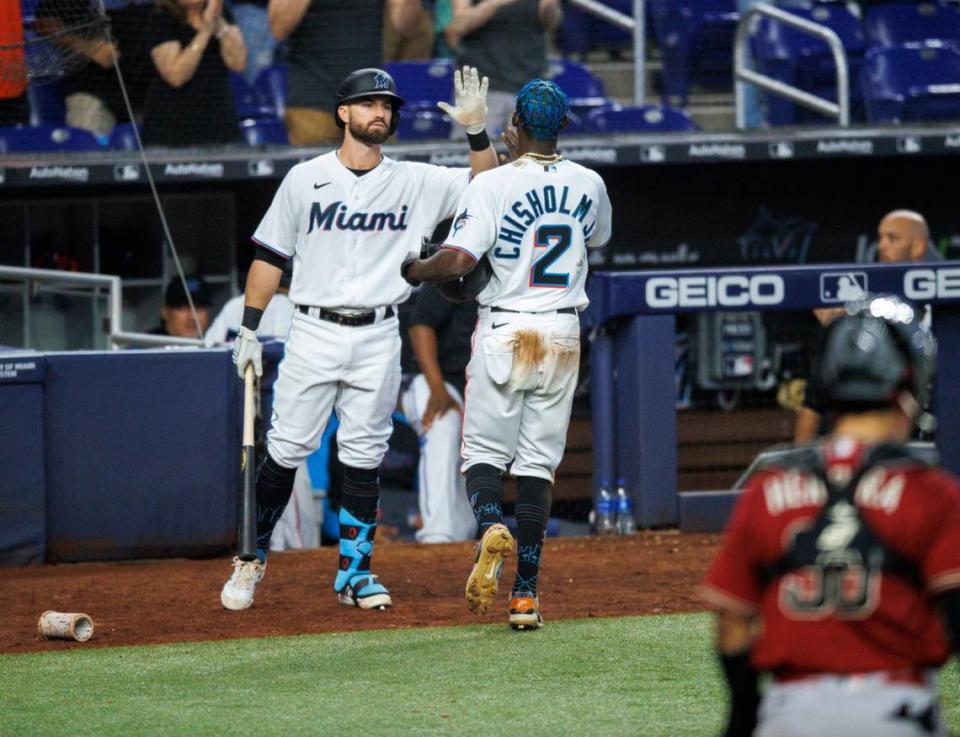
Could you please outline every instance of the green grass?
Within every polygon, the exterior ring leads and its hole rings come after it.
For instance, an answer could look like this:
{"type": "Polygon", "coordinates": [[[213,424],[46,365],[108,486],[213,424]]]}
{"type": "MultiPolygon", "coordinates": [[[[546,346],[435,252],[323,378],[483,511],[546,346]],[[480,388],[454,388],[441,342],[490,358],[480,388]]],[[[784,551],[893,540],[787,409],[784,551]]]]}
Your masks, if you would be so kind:
{"type": "MultiPolygon", "coordinates": [[[[544,631],[514,634],[503,625],[352,633],[129,648],[93,649],[0,657],[0,735],[333,735],[501,735],[505,734],[574,735],[667,735],[683,737],[718,734],[725,696],[710,650],[710,624],[708,615],[675,616],[550,622],[544,631]]],[[[949,724],[960,724],[958,682],[953,665],[942,679],[949,724]]]]}

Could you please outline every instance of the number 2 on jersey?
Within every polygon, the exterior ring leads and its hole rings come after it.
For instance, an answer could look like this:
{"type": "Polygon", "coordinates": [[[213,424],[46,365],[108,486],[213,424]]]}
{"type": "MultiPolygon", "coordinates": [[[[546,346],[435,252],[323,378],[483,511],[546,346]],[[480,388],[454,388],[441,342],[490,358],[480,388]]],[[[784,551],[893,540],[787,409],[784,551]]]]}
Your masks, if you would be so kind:
{"type": "Polygon", "coordinates": [[[534,249],[546,248],[547,250],[534,260],[531,269],[529,283],[533,287],[563,288],[569,285],[570,276],[569,272],[552,272],[548,270],[570,247],[572,240],[572,228],[567,225],[543,225],[536,229],[534,236],[534,249]]]}

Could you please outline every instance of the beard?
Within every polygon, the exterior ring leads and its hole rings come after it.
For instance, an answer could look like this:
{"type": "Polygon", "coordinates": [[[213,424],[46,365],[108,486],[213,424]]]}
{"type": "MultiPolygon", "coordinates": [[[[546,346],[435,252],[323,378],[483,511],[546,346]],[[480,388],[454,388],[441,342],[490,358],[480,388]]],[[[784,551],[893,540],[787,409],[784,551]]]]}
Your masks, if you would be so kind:
{"type": "Polygon", "coordinates": [[[366,128],[362,128],[357,124],[351,121],[349,125],[350,132],[353,138],[363,143],[374,145],[378,145],[384,143],[390,136],[389,127],[373,129],[371,123],[366,128]]]}

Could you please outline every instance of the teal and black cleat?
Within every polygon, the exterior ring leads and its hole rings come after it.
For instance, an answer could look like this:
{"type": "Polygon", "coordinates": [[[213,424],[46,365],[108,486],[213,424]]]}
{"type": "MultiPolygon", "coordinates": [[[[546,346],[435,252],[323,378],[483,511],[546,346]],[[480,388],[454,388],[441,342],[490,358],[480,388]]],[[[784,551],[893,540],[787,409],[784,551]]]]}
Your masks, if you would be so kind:
{"type": "Polygon", "coordinates": [[[377,523],[366,523],[357,519],[344,508],[339,510],[340,536],[340,552],[338,570],[334,583],[334,589],[341,604],[348,606],[356,606],[362,609],[386,609],[393,605],[388,589],[379,582],[376,575],[370,573],[370,566],[377,523]]]}

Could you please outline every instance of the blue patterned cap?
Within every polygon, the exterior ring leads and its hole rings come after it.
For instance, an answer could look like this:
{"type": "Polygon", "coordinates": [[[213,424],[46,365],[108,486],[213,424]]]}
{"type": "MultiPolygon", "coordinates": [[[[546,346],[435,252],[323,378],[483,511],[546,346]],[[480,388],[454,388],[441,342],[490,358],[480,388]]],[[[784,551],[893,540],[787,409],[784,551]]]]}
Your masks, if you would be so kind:
{"type": "Polygon", "coordinates": [[[516,113],[534,138],[544,140],[555,139],[569,110],[568,96],[553,82],[539,79],[534,79],[527,83],[516,95],[516,113]]]}

